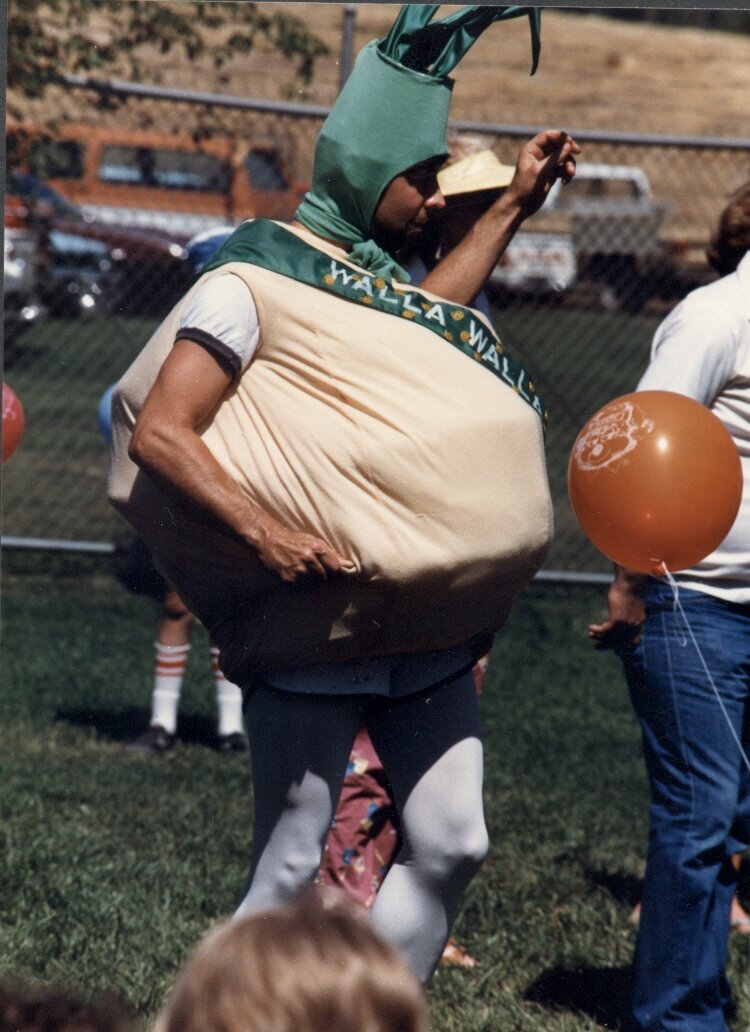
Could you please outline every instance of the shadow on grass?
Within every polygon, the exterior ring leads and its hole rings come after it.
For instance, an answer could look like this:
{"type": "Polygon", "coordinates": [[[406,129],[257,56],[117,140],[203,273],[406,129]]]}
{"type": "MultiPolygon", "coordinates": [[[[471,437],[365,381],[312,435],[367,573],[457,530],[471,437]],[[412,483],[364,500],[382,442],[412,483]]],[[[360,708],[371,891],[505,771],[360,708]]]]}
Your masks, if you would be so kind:
{"type": "Polygon", "coordinates": [[[635,1027],[630,1016],[630,1003],[632,982],[630,968],[577,968],[572,970],[553,968],[541,974],[524,994],[524,999],[550,1008],[571,1010],[586,1014],[604,1028],[629,1032],[634,1032],[635,1027]]]}
{"type": "Polygon", "coordinates": [[[616,901],[626,903],[632,907],[640,901],[643,879],[634,875],[618,871],[614,872],[597,869],[588,869],[584,872],[592,884],[609,892],[616,901]]]}
{"type": "MultiPolygon", "coordinates": [[[[609,892],[617,901],[626,903],[632,908],[640,901],[642,892],[643,879],[631,874],[595,869],[586,869],[585,874],[592,884],[609,892]]],[[[741,859],[736,892],[740,902],[747,910],[750,905],[750,854],[745,853],[741,859]]]]}
{"type": "MultiPolygon", "coordinates": [[[[128,742],[143,733],[149,727],[150,711],[143,708],[132,708],[116,712],[105,710],[77,709],[57,709],[55,719],[81,727],[94,728],[101,737],[119,743],[128,742]]],[[[200,715],[185,715],[178,718],[177,737],[184,744],[217,747],[216,723],[200,715]]]]}

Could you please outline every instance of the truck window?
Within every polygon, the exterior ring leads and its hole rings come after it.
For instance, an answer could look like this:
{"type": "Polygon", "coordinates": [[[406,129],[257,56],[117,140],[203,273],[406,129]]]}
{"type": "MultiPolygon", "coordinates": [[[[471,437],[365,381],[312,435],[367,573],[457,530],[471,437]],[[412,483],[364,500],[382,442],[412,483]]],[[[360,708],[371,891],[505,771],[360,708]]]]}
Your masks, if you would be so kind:
{"type": "Polygon", "coordinates": [[[564,209],[574,206],[581,201],[603,201],[612,202],[637,200],[640,196],[638,185],[632,179],[621,178],[589,177],[583,176],[572,180],[558,195],[555,202],[555,208],[564,209]]]}
{"type": "Polygon", "coordinates": [[[255,189],[276,190],[282,190],[287,188],[287,183],[283,172],[274,155],[270,151],[252,149],[248,152],[245,158],[245,166],[250,183],[255,189]]]}
{"type": "Polygon", "coordinates": [[[228,186],[227,170],[216,156],[210,154],[173,149],[114,145],[103,147],[99,169],[99,178],[104,182],[197,191],[224,193],[228,186]]]}
{"type": "Polygon", "coordinates": [[[637,185],[634,180],[625,178],[614,178],[610,179],[603,179],[598,181],[601,185],[599,192],[596,196],[606,200],[619,201],[628,201],[638,199],[639,193],[637,185]]]}
{"type": "Polygon", "coordinates": [[[83,176],[83,146],[74,140],[57,140],[50,137],[40,136],[31,140],[28,151],[28,167],[30,172],[42,179],[77,179],[83,176]]]}

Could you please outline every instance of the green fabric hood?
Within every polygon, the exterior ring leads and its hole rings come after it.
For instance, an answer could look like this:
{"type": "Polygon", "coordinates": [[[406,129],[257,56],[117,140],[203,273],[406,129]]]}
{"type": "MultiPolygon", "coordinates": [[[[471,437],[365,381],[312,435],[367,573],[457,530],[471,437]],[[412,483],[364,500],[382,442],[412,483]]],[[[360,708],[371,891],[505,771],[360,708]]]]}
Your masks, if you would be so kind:
{"type": "Polygon", "coordinates": [[[539,56],[539,12],[536,8],[467,6],[439,21],[431,21],[440,5],[409,4],[403,7],[388,36],[366,45],[359,54],[351,74],[322,127],[316,143],[312,186],[297,209],[296,218],[316,234],[352,246],[351,261],[379,274],[409,279],[402,269],[370,238],[373,216],[380,197],[391,180],[416,164],[446,155],[445,138],[453,82],[448,74],[491,22],[528,15],[532,29],[533,75],[539,56]]]}

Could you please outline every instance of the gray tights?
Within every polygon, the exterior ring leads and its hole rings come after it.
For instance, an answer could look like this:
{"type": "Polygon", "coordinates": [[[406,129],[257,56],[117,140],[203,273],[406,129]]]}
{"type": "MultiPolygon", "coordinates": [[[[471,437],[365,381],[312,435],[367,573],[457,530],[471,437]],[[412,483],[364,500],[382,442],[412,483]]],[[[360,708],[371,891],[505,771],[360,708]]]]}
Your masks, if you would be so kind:
{"type": "Polygon", "coordinates": [[[246,892],[237,911],[238,915],[281,904],[314,879],[320,863],[323,846],[337,803],[351,747],[360,725],[364,723],[389,776],[401,822],[403,845],[379,892],[372,914],[375,927],[401,949],[419,977],[426,982],[435,968],[448,937],[464,891],[487,854],[487,837],[482,808],[482,750],[478,700],[470,671],[442,686],[395,702],[375,696],[307,695],[260,687],[252,695],[247,716],[252,759],[255,811],[251,868],[246,892]]]}

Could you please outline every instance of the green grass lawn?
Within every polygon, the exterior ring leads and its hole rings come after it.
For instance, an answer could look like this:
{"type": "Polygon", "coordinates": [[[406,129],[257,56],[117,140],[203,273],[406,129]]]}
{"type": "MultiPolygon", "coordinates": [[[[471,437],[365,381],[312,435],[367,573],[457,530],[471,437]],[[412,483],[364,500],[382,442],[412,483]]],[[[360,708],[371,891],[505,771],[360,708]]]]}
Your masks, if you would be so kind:
{"type": "Polygon", "coordinates": [[[25,433],[19,449],[3,471],[3,534],[15,536],[110,542],[121,525],[106,499],[108,452],[98,428],[97,406],[105,390],[122,375],[152,333],[155,321],[94,317],[74,320],[48,319],[28,330],[19,341],[4,374],[7,381],[22,402],[26,421],[25,433]]]}
{"type": "MultiPolygon", "coordinates": [[[[246,875],[253,798],[245,759],[213,749],[213,697],[205,633],[197,631],[186,680],[180,744],[162,759],[130,756],[121,745],[147,723],[155,610],[152,600],[127,594],[113,578],[108,560],[6,554],[4,564],[3,659],[0,720],[0,973],[75,985],[95,994],[111,986],[128,999],[145,1021],[152,1017],[179,966],[204,929],[231,912],[246,875]]],[[[646,787],[636,727],[616,659],[593,651],[586,639],[586,624],[603,611],[602,591],[535,586],[525,592],[496,644],[483,701],[486,735],[486,806],[493,848],[484,868],[470,889],[456,930],[480,964],[474,971],[440,970],[429,993],[435,1032],[494,1032],[509,1030],[571,1032],[622,1027],[633,936],[627,917],[639,887],[646,833],[646,787]]],[[[750,936],[731,945],[731,975],[740,1009],[732,1029],[738,1032],[750,1023],[750,936]]]]}

